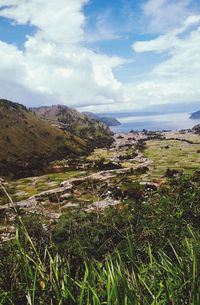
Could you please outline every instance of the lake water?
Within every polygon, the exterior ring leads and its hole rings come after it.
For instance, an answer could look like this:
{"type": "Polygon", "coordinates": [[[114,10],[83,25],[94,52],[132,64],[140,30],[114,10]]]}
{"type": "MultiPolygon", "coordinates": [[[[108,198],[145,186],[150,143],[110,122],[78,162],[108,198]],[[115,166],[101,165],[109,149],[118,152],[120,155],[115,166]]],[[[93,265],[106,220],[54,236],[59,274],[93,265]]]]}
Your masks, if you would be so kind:
{"type": "Polygon", "coordinates": [[[162,130],[172,130],[189,129],[200,123],[200,120],[195,120],[189,119],[189,113],[182,113],[159,114],[149,115],[136,115],[138,116],[130,115],[125,116],[115,115],[115,116],[119,121],[122,125],[111,127],[112,131],[117,133],[120,132],[128,132],[131,130],[140,131],[144,129],[149,130],[159,131],[162,130]]]}

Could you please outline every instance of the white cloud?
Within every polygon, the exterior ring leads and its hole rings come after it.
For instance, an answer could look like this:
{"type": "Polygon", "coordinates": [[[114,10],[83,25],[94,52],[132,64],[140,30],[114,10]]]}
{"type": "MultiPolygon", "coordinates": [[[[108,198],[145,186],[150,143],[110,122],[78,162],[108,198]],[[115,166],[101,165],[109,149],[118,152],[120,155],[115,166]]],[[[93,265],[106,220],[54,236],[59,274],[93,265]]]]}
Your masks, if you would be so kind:
{"type": "Polygon", "coordinates": [[[104,12],[96,16],[96,22],[93,28],[85,31],[85,40],[90,43],[93,43],[98,41],[113,40],[120,39],[120,35],[117,33],[117,29],[110,23],[111,13],[111,11],[109,10],[105,10],[104,12]]]}
{"type": "MultiPolygon", "coordinates": [[[[188,29],[189,31],[192,26],[196,26],[199,24],[200,26],[200,15],[194,15],[196,16],[191,16],[187,18],[183,24],[183,25],[178,28],[172,30],[163,35],[159,36],[155,39],[148,41],[139,41],[133,44],[132,48],[133,47],[134,51],[139,52],[145,52],[154,51],[160,53],[164,51],[168,51],[175,48],[179,48],[184,40],[185,39],[178,37],[185,34],[187,34],[188,29]]],[[[190,30],[189,33],[191,32],[190,30]]]]}
{"type": "MultiPolygon", "coordinates": [[[[36,30],[34,36],[28,37],[24,47],[24,51],[17,50],[17,47],[1,42],[0,45],[0,55],[4,60],[0,68],[0,77],[4,82],[9,83],[14,79],[15,84],[12,89],[7,94],[6,98],[13,97],[19,91],[21,95],[15,97],[15,99],[21,98],[22,87],[26,92],[26,99],[28,90],[33,101],[33,93],[35,93],[37,103],[38,96],[44,96],[44,103],[64,103],[72,105],[83,105],[103,103],[112,103],[122,98],[122,85],[114,76],[113,69],[118,66],[122,65],[125,61],[123,58],[95,53],[91,50],[83,46],[84,33],[83,29],[85,17],[82,11],[83,5],[88,1],[84,0],[58,0],[60,1],[50,0],[46,1],[40,0],[0,0],[0,7],[6,5],[7,7],[0,10],[0,15],[13,20],[18,24],[24,24],[29,23],[35,26],[36,30]],[[16,86],[21,89],[16,91],[16,86]]],[[[27,103],[22,97],[22,102],[27,103]]],[[[40,104],[41,98],[38,99],[40,104]]]]}
{"type": "MultiPolygon", "coordinates": [[[[83,7],[87,0],[50,0],[46,1],[40,0],[0,0],[0,8],[5,5],[8,7],[0,9],[0,16],[12,19],[14,23],[35,25],[35,32],[33,36],[27,37],[23,50],[19,50],[16,46],[0,41],[0,55],[2,59],[0,67],[0,88],[2,96],[30,105],[61,103],[94,111],[115,111],[135,109],[154,104],[197,101],[200,97],[200,89],[199,85],[200,73],[200,15],[190,15],[186,19],[183,15],[189,1],[175,1],[180,10],[182,23],[178,22],[175,27],[164,22],[161,27],[166,32],[151,41],[139,41],[133,44],[133,50],[139,53],[150,52],[164,54],[163,61],[155,66],[146,76],[143,81],[139,80],[138,83],[124,84],[117,80],[114,73],[114,69],[127,63],[126,59],[115,56],[110,56],[93,51],[84,45],[85,39],[84,26],[86,21],[83,12],[83,7]]],[[[144,8],[146,16],[155,17],[154,26],[162,19],[162,9],[167,7],[172,11],[172,1],[160,0],[149,0],[144,8]]],[[[174,20],[178,13],[177,8],[173,16],[174,20]]]]}
{"type": "Polygon", "coordinates": [[[183,20],[194,13],[194,11],[191,7],[192,0],[175,0],[177,1],[171,0],[149,0],[144,3],[142,7],[144,15],[144,19],[146,23],[146,31],[150,32],[159,33],[164,33],[169,30],[173,29],[176,26],[181,24],[183,20]]]}
{"type": "Polygon", "coordinates": [[[153,69],[146,75],[146,79],[138,81],[137,83],[132,83],[123,86],[123,93],[124,103],[118,104],[116,110],[120,111],[140,108],[158,104],[168,104],[170,109],[170,104],[179,103],[189,103],[200,101],[200,87],[199,83],[200,77],[200,15],[193,15],[195,16],[190,16],[178,27],[168,31],[163,35],[161,35],[152,40],[143,41],[139,41],[133,44],[133,50],[138,53],[142,53],[151,52],[163,54],[163,59],[161,63],[157,63],[153,69]]]}
{"type": "Polygon", "coordinates": [[[38,27],[39,30],[36,36],[41,39],[50,40],[59,43],[73,43],[81,40],[83,35],[82,27],[85,21],[85,18],[82,12],[82,6],[89,0],[57,0],[59,1],[51,0],[46,1],[38,0],[0,0],[0,6],[7,6],[1,10],[0,15],[14,20],[15,23],[20,24],[26,24],[28,23],[38,27]]]}
{"type": "Polygon", "coordinates": [[[180,27],[170,31],[165,34],[160,36],[154,40],[137,42],[133,44],[133,49],[137,52],[154,52],[167,54],[166,58],[151,71],[147,80],[134,86],[130,84],[127,88],[128,96],[134,94],[138,99],[143,100],[144,104],[155,104],[185,102],[194,102],[200,100],[200,88],[199,84],[200,76],[200,15],[195,15],[187,18],[180,27]]]}

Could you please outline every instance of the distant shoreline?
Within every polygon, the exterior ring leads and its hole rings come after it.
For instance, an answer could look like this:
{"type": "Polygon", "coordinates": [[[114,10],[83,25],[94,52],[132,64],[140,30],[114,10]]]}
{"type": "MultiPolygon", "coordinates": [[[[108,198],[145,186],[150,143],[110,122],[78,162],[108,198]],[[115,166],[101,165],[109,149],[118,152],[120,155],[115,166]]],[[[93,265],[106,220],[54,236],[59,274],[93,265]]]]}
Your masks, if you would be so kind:
{"type": "Polygon", "coordinates": [[[181,112],[177,113],[164,114],[148,115],[133,116],[129,115],[126,117],[116,118],[120,121],[121,125],[112,127],[109,128],[115,133],[126,133],[132,130],[134,131],[138,131],[139,132],[145,129],[145,130],[150,131],[156,131],[160,132],[164,130],[165,131],[175,131],[191,129],[200,122],[200,120],[196,119],[194,123],[194,120],[190,119],[189,114],[188,112],[181,112]]]}

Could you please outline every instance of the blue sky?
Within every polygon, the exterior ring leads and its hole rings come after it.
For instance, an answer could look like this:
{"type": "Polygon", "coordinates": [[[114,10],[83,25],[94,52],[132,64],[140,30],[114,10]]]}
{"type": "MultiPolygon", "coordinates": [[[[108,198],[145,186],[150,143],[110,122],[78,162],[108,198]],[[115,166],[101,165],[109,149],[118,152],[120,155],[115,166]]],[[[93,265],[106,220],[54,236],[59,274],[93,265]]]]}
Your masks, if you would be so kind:
{"type": "Polygon", "coordinates": [[[29,35],[33,35],[34,31],[35,30],[33,26],[27,25],[19,25],[15,24],[9,19],[2,17],[0,19],[0,40],[4,41],[10,44],[16,44],[18,47],[23,49],[24,44],[26,40],[26,36],[29,35]]]}
{"type": "Polygon", "coordinates": [[[150,107],[159,104],[166,104],[198,102],[200,98],[199,80],[200,74],[200,2],[196,0],[89,0],[51,0],[47,1],[37,0],[0,0],[0,54],[2,61],[0,68],[0,86],[2,97],[18,101],[30,106],[60,103],[75,107],[81,110],[102,111],[126,111],[150,107]]]}

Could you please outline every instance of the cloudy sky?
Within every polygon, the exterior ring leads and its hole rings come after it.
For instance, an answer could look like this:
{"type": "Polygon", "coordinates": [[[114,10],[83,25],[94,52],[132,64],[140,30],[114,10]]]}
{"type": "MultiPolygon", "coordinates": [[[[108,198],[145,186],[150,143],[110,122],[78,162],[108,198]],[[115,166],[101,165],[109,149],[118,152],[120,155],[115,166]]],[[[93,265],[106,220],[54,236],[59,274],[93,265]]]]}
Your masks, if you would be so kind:
{"type": "Polygon", "coordinates": [[[175,103],[192,103],[200,101],[200,0],[47,0],[0,0],[0,97],[20,102],[28,106],[35,106],[57,104],[63,104],[83,110],[99,112],[106,111],[122,111],[135,110],[157,104],[167,104],[171,105],[175,103]]]}

